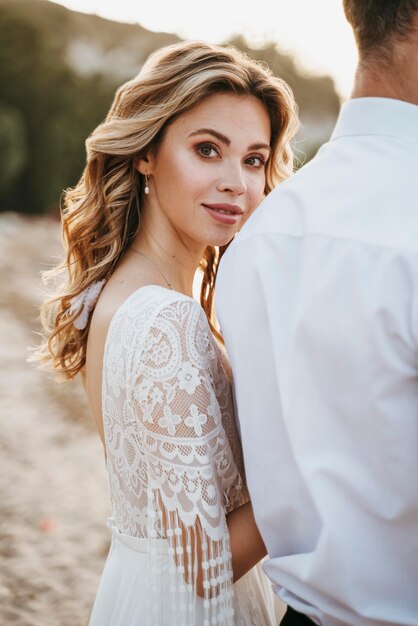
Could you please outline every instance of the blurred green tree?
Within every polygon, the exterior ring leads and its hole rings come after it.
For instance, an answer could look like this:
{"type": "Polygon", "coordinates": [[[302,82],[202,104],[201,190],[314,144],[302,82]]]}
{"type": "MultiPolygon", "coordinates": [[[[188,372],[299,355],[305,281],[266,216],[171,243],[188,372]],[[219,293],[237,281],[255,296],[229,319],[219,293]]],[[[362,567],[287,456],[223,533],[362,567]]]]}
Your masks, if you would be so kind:
{"type": "Polygon", "coordinates": [[[0,102],[0,199],[8,196],[13,190],[15,184],[26,162],[28,154],[23,117],[19,111],[5,104],[0,102]]]}
{"type": "Polygon", "coordinates": [[[26,143],[26,160],[21,159],[19,172],[15,171],[13,188],[9,183],[8,193],[2,192],[0,210],[12,210],[28,213],[36,213],[56,210],[62,190],[76,182],[82,170],[85,158],[84,142],[86,137],[104,116],[113,97],[114,87],[97,75],[87,77],[78,75],[66,63],[64,45],[52,34],[36,25],[27,17],[10,4],[0,5],[0,100],[7,111],[14,110],[14,117],[8,113],[10,136],[10,124],[15,124],[14,139],[4,146],[5,152],[1,157],[7,161],[14,159],[24,136],[26,143]]]}

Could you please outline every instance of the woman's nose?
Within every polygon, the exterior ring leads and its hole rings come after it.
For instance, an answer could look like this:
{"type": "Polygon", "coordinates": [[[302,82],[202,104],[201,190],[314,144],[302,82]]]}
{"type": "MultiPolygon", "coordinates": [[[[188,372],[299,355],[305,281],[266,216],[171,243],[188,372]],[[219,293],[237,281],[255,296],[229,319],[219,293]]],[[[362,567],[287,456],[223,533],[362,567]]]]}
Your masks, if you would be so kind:
{"type": "Polygon", "coordinates": [[[219,180],[218,187],[219,191],[229,191],[236,195],[240,195],[246,192],[247,186],[241,163],[237,164],[232,164],[232,163],[225,167],[219,180]]]}

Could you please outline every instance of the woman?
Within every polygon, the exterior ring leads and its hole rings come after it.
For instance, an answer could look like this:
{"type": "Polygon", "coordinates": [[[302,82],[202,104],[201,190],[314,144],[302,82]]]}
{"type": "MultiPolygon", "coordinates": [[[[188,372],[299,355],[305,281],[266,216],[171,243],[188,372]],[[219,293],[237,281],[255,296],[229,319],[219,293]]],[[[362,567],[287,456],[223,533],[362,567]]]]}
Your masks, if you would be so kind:
{"type": "Polygon", "coordinates": [[[239,624],[267,626],[274,623],[273,596],[254,566],[265,556],[265,548],[257,529],[246,490],[241,451],[233,414],[228,363],[214,316],[213,301],[217,266],[222,252],[265,195],[292,171],[292,154],[288,143],[296,130],[295,105],[289,88],[262,66],[234,49],[189,41],[165,48],[152,55],[138,76],[119,88],[107,118],[87,139],[87,165],[78,186],[67,192],[62,224],[68,257],[61,268],[69,276],[65,285],[42,309],[47,338],[38,358],[50,362],[66,379],[82,373],[88,400],[105,449],[112,508],[112,543],[91,617],[90,626],[239,624]],[[200,305],[193,299],[193,284],[198,267],[202,274],[200,305]]]}

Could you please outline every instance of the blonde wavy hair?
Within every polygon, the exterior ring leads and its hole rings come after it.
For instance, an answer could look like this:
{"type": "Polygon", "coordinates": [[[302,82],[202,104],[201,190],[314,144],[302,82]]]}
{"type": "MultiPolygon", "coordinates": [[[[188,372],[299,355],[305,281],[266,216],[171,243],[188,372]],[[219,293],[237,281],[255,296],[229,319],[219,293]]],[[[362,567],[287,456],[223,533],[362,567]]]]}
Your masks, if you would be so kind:
{"type": "MultiPolygon", "coordinates": [[[[118,89],[107,117],[86,140],[87,160],[84,171],[77,185],[66,191],[62,216],[62,231],[66,258],[54,269],[44,273],[45,282],[64,276],[59,288],[41,307],[41,321],[44,329],[42,343],[30,359],[56,370],[59,379],[73,378],[84,367],[89,323],[84,330],[77,330],[73,324],[78,312],[70,312],[71,302],[94,282],[110,277],[140,227],[144,178],[135,167],[136,160],[151,150],[157,150],[169,123],[211,94],[228,92],[256,96],[264,105],[270,118],[272,155],[266,164],[266,195],[293,171],[293,157],[290,141],[299,127],[293,93],[284,81],[274,76],[266,65],[253,60],[232,46],[217,46],[201,42],[190,41],[164,47],[151,55],[138,75],[118,89]]],[[[213,309],[214,290],[218,265],[226,246],[220,249],[207,245],[200,265],[203,275],[200,299],[213,332],[219,337],[213,309]]]]}

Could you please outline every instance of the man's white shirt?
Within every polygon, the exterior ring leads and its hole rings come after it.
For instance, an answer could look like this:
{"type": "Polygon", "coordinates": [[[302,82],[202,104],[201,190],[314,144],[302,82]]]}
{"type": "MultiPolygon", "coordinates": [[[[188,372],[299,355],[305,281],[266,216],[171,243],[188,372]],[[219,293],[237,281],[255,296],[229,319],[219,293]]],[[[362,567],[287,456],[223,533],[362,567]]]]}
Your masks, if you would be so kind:
{"type": "Polygon", "coordinates": [[[256,519],[270,555],[264,567],[280,598],[324,626],[418,625],[418,106],[396,100],[363,97],[343,104],[334,134],[313,160],[270,194],[246,224],[224,256],[217,280],[216,308],[232,366],[239,423],[243,444],[247,478],[256,519]]]}

